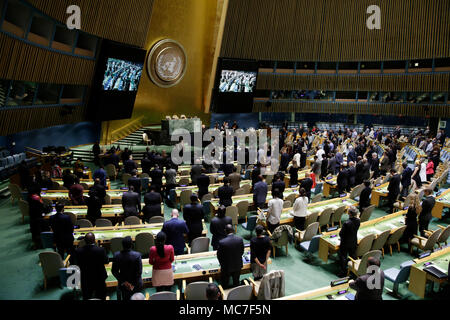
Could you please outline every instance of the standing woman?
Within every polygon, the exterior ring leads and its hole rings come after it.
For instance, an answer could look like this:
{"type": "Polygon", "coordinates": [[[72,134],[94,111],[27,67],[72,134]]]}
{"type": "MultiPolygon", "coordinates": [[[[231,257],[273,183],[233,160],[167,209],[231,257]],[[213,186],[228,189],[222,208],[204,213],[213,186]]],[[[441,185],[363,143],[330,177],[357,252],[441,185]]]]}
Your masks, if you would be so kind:
{"type": "Polygon", "coordinates": [[[33,249],[38,249],[41,245],[41,240],[40,235],[42,231],[47,231],[43,217],[44,214],[48,213],[52,210],[45,206],[41,197],[39,188],[30,188],[29,193],[28,199],[29,207],[29,215],[30,231],[32,235],[33,249]]]}
{"type": "Polygon", "coordinates": [[[422,184],[422,181],[420,175],[421,165],[420,160],[417,160],[415,163],[415,167],[413,173],[411,177],[416,183],[416,187],[417,189],[421,188],[422,184]]]}
{"type": "Polygon", "coordinates": [[[298,184],[298,174],[299,168],[296,162],[293,162],[293,164],[290,168],[289,170],[290,178],[290,186],[297,186],[298,184]]]}
{"type": "Polygon", "coordinates": [[[422,183],[427,181],[427,165],[425,163],[425,159],[421,159],[423,160],[420,160],[420,170],[419,175],[422,183]]]}
{"type": "Polygon", "coordinates": [[[304,188],[300,188],[299,192],[299,196],[295,201],[293,207],[294,224],[296,229],[303,231],[305,228],[305,223],[306,217],[308,214],[307,210],[308,202],[308,198],[306,194],[306,192],[304,188]]]}
{"type": "Polygon", "coordinates": [[[150,264],[153,265],[152,278],[152,286],[157,288],[157,292],[170,291],[172,286],[174,283],[174,279],[172,267],[172,263],[174,260],[174,249],[172,245],[165,245],[166,239],[166,234],[163,232],[159,232],[156,237],[155,246],[150,248],[149,261],[150,264]]]}
{"type": "Polygon", "coordinates": [[[407,213],[405,216],[405,222],[406,228],[404,232],[400,241],[402,243],[408,243],[408,250],[410,250],[410,241],[414,236],[414,235],[418,234],[418,216],[421,212],[422,208],[417,194],[412,193],[406,198],[409,199],[409,204],[407,213]]]}
{"type": "Polygon", "coordinates": [[[426,181],[431,181],[431,179],[435,172],[434,167],[434,163],[430,157],[428,160],[428,164],[426,166],[426,181]]]}

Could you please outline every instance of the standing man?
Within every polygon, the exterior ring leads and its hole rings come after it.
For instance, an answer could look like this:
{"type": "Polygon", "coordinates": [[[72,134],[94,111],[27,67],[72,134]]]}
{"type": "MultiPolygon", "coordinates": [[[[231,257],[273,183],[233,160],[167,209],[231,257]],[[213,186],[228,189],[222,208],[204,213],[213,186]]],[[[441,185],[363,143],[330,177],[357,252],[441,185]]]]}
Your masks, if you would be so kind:
{"type": "Polygon", "coordinates": [[[231,275],[233,282],[232,288],[239,285],[240,272],[243,266],[242,256],[244,252],[244,243],[242,238],[237,236],[233,234],[234,230],[232,225],[228,224],[225,228],[226,234],[227,232],[227,237],[221,240],[218,247],[217,252],[217,257],[220,264],[221,270],[221,284],[225,289],[229,288],[229,279],[231,275]]]}
{"type": "Polygon", "coordinates": [[[74,227],[70,217],[67,215],[63,214],[64,210],[64,205],[58,202],[55,207],[56,211],[56,214],[50,217],[49,221],[54,237],[54,241],[56,245],[57,250],[63,261],[65,258],[65,253],[72,255],[73,251],[73,243],[74,239],[73,235],[74,227]]]}
{"type": "Polygon", "coordinates": [[[337,187],[339,195],[344,194],[348,186],[348,176],[347,169],[342,166],[339,168],[339,172],[337,176],[337,187]]]}
{"type": "Polygon", "coordinates": [[[355,256],[357,245],[357,234],[360,224],[360,219],[356,216],[358,216],[358,211],[353,205],[348,209],[349,219],[343,223],[341,230],[339,234],[340,238],[339,256],[341,271],[338,277],[344,277],[347,273],[347,266],[348,256],[351,256],[352,258],[356,258],[355,256]]]}
{"type": "Polygon", "coordinates": [[[107,278],[107,273],[104,265],[109,263],[108,257],[104,248],[95,246],[95,237],[93,233],[89,232],[85,237],[85,241],[86,245],[80,248],[77,248],[75,252],[76,262],[80,269],[81,275],[81,287],[84,300],[88,300],[94,297],[101,300],[106,300],[106,285],[105,281],[107,278]]]}
{"type": "Polygon", "coordinates": [[[428,188],[424,190],[425,199],[422,202],[422,210],[419,216],[419,230],[421,237],[426,237],[425,230],[428,230],[429,222],[431,221],[432,217],[432,209],[434,208],[435,204],[435,199],[432,195],[433,191],[428,188]]]}
{"type": "Polygon", "coordinates": [[[268,188],[268,187],[265,181],[263,181],[263,177],[261,176],[262,175],[258,176],[258,182],[254,184],[253,193],[253,199],[255,207],[256,208],[263,208],[265,205],[267,196],[268,188]]]}
{"type": "Polygon", "coordinates": [[[350,192],[352,188],[356,186],[356,170],[355,165],[353,161],[351,161],[349,162],[349,166],[347,169],[348,179],[348,183],[347,192],[350,192]]]}
{"type": "Polygon", "coordinates": [[[145,205],[142,210],[144,215],[143,220],[148,223],[151,218],[155,216],[159,216],[160,217],[162,216],[161,207],[162,199],[161,194],[157,193],[154,186],[151,186],[148,193],[144,195],[144,201],[145,205]]]}
{"type": "Polygon", "coordinates": [[[196,185],[197,183],[197,178],[202,174],[202,170],[203,168],[201,162],[201,160],[197,159],[196,158],[195,163],[192,167],[190,173],[191,177],[191,181],[193,185],[196,185]]]}
{"type": "Polygon", "coordinates": [[[99,165],[100,163],[99,154],[100,156],[101,151],[100,146],[98,141],[96,142],[95,142],[92,148],[92,150],[94,157],[94,161],[95,165],[99,165]]]}
{"type": "Polygon", "coordinates": [[[400,193],[400,186],[401,178],[400,176],[395,169],[390,169],[391,177],[388,187],[388,209],[387,213],[393,213],[394,204],[397,198],[400,193]]]}
{"type": "Polygon", "coordinates": [[[194,194],[190,196],[191,204],[184,205],[183,212],[183,216],[189,231],[188,233],[189,243],[191,243],[194,239],[202,236],[203,224],[202,220],[204,217],[203,208],[201,204],[199,203],[197,195],[194,194]]]}
{"type": "MultiPolygon", "coordinates": [[[[132,156],[130,155],[128,159],[123,163],[124,167],[124,169],[125,173],[132,174],[133,170],[137,170],[137,165],[135,161],[134,161],[132,156]]],[[[125,151],[124,152],[125,154],[125,151]]]]}
{"type": "Polygon", "coordinates": [[[104,169],[103,165],[99,165],[101,166],[96,170],[94,171],[93,178],[94,180],[99,179],[100,182],[106,189],[107,185],[107,174],[105,170],[104,169]]]}
{"type": "Polygon", "coordinates": [[[237,172],[237,168],[235,167],[233,167],[233,173],[229,175],[230,183],[231,187],[233,188],[233,192],[240,188],[241,174],[237,172]]]}
{"type": "Polygon", "coordinates": [[[264,234],[264,227],[258,224],[255,229],[256,233],[256,237],[251,239],[250,243],[251,257],[251,267],[254,279],[257,281],[261,279],[267,272],[267,262],[269,259],[271,251],[271,247],[270,238],[264,234]]]}
{"type": "MultiPolygon", "coordinates": [[[[132,186],[134,187],[134,191],[139,194],[140,197],[142,189],[141,178],[140,180],[137,176],[137,170],[133,170],[131,173],[132,176],[128,179],[128,186],[132,186]]],[[[146,187],[145,189],[147,189],[146,187]]]]}
{"type": "Polygon", "coordinates": [[[184,235],[189,233],[189,230],[185,221],[179,219],[179,212],[177,209],[173,209],[171,214],[172,218],[171,220],[165,222],[163,226],[162,231],[167,235],[166,244],[174,246],[174,255],[180,255],[184,254],[185,242],[184,235]]]}
{"type": "Polygon", "coordinates": [[[364,188],[361,192],[360,194],[359,205],[360,212],[363,212],[365,208],[369,207],[371,205],[370,202],[370,197],[372,192],[371,183],[369,180],[365,180],[367,181],[364,181],[364,188]]]}
{"type": "Polygon", "coordinates": [[[206,169],[202,168],[202,172],[200,176],[198,178],[197,176],[198,195],[198,196],[200,200],[204,197],[203,196],[209,193],[210,177],[205,174],[205,170],[206,169]]]}
{"type": "Polygon", "coordinates": [[[284,199],[283,192],[284,194],[285,186],[285,182],[281,180],[281,178],[279,174],[275,174],[272,184],[272,190],[278,189],[279,190],[279,194],[281,199],[284,199]]]}
{"type": "Polygon", "coordinates": [[[94,185],[89,190],[87,202],[88,209],[87,214],[88,221],[89,219],[94,226],[96,219],[100,218],[102,214],[101,209],[104,203],[104,200],[106,196],[106,192],[105,188],[101,183],[99,179],[95,179],[94,185]]]}
{"type": "Polygon", "coordinates": [[[229,185],[230,180],[229,177],[225,177],[224,180],[224,185],[218,189],[219,204],[224,206],[227,207],[232,205],[233,188],[229,185]]]}
{"type": "Polygon", "coordinates": [[[311,198],[311,190],[314,183],[311,177],[310,173],[306,173],[305,176],[305,177],[300,184],[300,188],[298,189],[304,189],[308,198],[309,201],[311,198]]]}
{"type": "Polygon", "coordinates": [[[217,213],[216,217],[215,217],[211,220],[210,227],[210,231],[212,235],[212,237],[211,244],[213,248],[213,250],[217,250],[220,240],[224,239],[227,235],[225,228],[228,224],[232,225],[232,218],[228,216],[225,216],[226,212],[226,207],[222,206],[220,206],[217,213]]]}
{"type": "Polygon", "coordinates": [[[409,167],[408,167],[407,163],[403,163],[402,165],[404,170],[403,171],[401,175],[401,182],[402,188],[403,188],[401,193],[402,195],[402,197],[407,197],[410,185],[411,185],[411,177],[413,172],[411,168],[409,167]]]}
{"type": "Polygon", "coordinates": [[[124,192],[122,198],[122,205],[124,210],[124,214],[125,218],[129,216],[138,216],[141,211],[141,198],[139,194],[135,192],[134,193],[134,188],[133,186],[129,186],[129,190],[128,192],[124,192]]]}
{"type": "Polygon", "coordinates": [[[132,240],[130,236],[126,236],[122,241],[123,250],[114,254],[112,266],[112,273],[118,281],[118,287],[120,291],[122,300],[129,301],[132,295],[141,291],[143,287],[142,274],[142,257],[140,253],[132,250],[132,240]]]}
{"type": "Polygon", "coordinates": [[[154,168],[150,173],[151,183],[151,185],[155,187],[155,191],[161,194],[162,192],[162,187],[163,183],[162,182],[163,172],[160,168],[158,164],[156,164],[154,168]]]}

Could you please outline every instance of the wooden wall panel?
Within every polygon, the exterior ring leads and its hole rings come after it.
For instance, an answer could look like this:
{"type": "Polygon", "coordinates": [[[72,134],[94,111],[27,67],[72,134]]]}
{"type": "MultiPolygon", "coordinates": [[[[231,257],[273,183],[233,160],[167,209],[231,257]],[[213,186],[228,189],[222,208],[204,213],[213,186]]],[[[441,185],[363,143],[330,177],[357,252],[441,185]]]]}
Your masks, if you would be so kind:
{"type": "MultiPolygon", "coordinates": [[[[69,15],[66,12],[67,7],[71,5],[78,5],[81,10],[81,29],[86,32],[104,38],[140,47],[144,47],[148,33],[154,0],[52,0],[28,0],[28,2],[39,10],[65,24],[69,15]]],[[[172,19],[168,14],[167,19],[172,19]]]]}
{"type": "Polygon", "coordinates": [[[8,36],[0,32],[0,78],[47,83],[90,85],[94,74],[95,61],[76,57],[54,52],[38,47],[34,46],[8,36]]]}
{"type": "Polygon", "coordinates": [[[450,1],[446,0],[338,0],[230,0],[221,53],[221,57],[266,60],[304,61],[325,61],[400,60],[418,58],[450,57],[450,1]],[[366,26],[366,20],[369,16],[365,10],[371,5],[378,5],[381,9],[381,30],[369,30],[366,26]]]}

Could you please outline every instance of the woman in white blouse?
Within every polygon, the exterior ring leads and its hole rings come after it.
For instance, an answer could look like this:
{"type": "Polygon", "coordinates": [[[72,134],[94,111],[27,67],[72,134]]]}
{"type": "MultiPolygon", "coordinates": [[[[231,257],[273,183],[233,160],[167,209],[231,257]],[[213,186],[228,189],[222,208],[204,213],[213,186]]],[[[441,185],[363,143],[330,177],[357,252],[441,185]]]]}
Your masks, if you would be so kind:
{"type": "Polygon", "coordinates": [[[422,182],[427,182],[426,172],[426,168],[425,159],[424,157],[421,161],[420,166],[420,170],[419,175],[422,182]]]}
{"type": "Polygon", "coordinates": [[[283,208],[283,203],[284,203],[282,199],[280,199],[280,194],[278,189],[274,189],[276,190],[272,190],[273,199],[270,200],[268,204],[267,226],[270,232],[273,233],[275,229],[279,226],[280,222],[280,219],[283,208]]]}
{"type": "Polygon", "coordinates": [[[294,224],[296,228],[303,231],[306,228],[304,228],[306,217],[308,214],[307,208],[308,204],[308,198],[306,194],[305,188],[301,188],[299,191],[299,195],[300,195],[295,201],[293,207],[294,224]]]}

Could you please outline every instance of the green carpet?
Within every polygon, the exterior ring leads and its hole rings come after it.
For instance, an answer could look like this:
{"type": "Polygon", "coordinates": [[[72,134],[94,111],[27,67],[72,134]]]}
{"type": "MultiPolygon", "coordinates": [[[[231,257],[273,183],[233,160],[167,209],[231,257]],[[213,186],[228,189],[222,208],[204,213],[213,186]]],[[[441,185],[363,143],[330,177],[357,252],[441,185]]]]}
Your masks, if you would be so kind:
{"type": "MultiPolygon", "coordinates": [[[[19,299],[23,300],[36,299],[58,300],[71,297],[71,289],[60,289],[57,279],[54,283],[50,282],[47,290],[43,290],[43,277],[38,258],[39,251],[30,250],[31,236],[27,219],[23,225],[20,212],[17,204],[11,205],[10,199],[1,199],[0,204],[0,299],[19,299]]],[[[337,255],[331,257],[327,264],[323,263],[315,254],[314,258],[310,263],[303,262],[303,254],[290,244],[288,257],[282,249],[278,250],[276,258],[272,259],[273,263],[269,266],[269,270],[285,270],[286,295],[299,293],[327,286],[335,279],[338,272],[337,255]]],[[[403,262],[413,258],[407,251],[407,246],[403,245],[401,254],[394,251],[392,258],[388,253],[382,261],[382,269],[398,267],[403,262]]],[[[400,292],[404,299],[420,299],[407,290],[407,285],[400,285],[400,292]]],[[[442,225],[448,224],[450,219],[438,221],[434,218],[430,225],[431,229],[437,229],[437,222],[442,225]]],[[[243,237],[247,243],[249,234],[239,224],[237,234],[243,237]]],[[[376,209],[372,215],[371,219],[385,215],[384,211],[376,209]]],[[[165,206],[165,218],[169,220],[171,208],[165,206]]],[[[113,188],[117,188],[123,185],[118,180],[111,183],[113,188]]],[[[385,291],[383,298],[389,300],[395,299],[385,291]]],[[[392,289],[392,284],[386,280],[385,286],[392,289]]],[[[146,289],[150,294],[155,293],[155,288],[146,289]]],[[[115,299],[115,292],[109,292],[111,299],[115,299]]],[[[248,277],[251,275],[242,275],[241,280],[248,277]]],[[[427,298],[432,298],[434,294],[430,294],[427,298]]],[[[211,236],[208,230],[208,236],[211,236]]]]}

